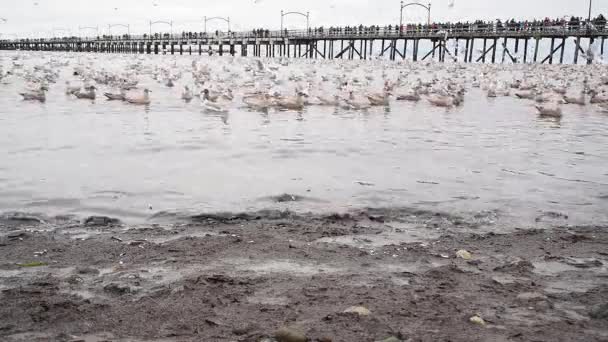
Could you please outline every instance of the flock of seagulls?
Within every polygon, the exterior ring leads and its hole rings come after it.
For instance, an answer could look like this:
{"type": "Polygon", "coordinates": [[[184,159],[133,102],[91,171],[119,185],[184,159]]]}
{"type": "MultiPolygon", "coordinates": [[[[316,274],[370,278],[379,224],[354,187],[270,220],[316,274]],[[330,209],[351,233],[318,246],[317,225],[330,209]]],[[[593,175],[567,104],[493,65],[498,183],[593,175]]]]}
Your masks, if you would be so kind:
{"type": "MultiPolygon", "coordinates": [[[[65,77],[65,95],[76,100],[98,101],[97,91],[104,88],[102,100],[120,101],[130,105],[151,105],[151,83],[156,83],[155,87],[166,90],[186,103],[199,102],[203,111],[224,113],[241,106],[255,111],[301,111],[310,106],[329,106],[351,110],[366,110],[372,107],[390,107],[394,101],[414,102],[448,109],[463,106],[468,92],[478,88],[490,98],[511,97],[530,102],[530,111],[542,116],[560,118],[568,105],[585,106],[608,113],[608,73],[604,66],[541,65],[523,64],[508,65],[441,63],[396,63],[383,60],[361,61],[262,59],[231,57],[213,57],[189,60],[173,57],[162,59],[151,59],[144,56],[112,56],[56,54],[48,55],[19,53],[2,58],[10,61],[8,70],[2,70],[8,63],[0,63],[0,84],[21,78],[28,86],[20,94],[25,101],[45,102],[50,88],[55,86],[59,79],[65,77]],[[170,90],[177,87],[183,89],[179,95],[170,90]],[[99,65],[116,65],[120,67],[104,68],[99,65]],[[116,60],[105,63],[108,58],[116,60]]],[[[157,99],[162,101],[164,94],[157,99]]]]}

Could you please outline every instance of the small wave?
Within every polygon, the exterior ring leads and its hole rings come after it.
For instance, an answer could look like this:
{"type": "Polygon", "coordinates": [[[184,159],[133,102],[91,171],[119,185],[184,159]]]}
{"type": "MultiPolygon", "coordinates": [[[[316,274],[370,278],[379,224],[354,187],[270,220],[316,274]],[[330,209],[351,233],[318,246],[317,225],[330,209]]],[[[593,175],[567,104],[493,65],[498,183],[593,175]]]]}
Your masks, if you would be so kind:
{"type": "Polygon", "coordinates": [[[99,191],[93,192],[93,195],[100,195],[104,196],[107,195],[112,196],[129,197],[133,197],[135,194],[123,191],[113,190],[103,190],[99,191]]]}
{"type": "Polygon", "coordinates": [[[280,195],[263,197],[259,200],[266,201],[271,201],[276,203],[299,202],[318,202],[316,203],[324,202],[323,200],[316,198],[304,196],[293,194],[289,194],[285,193],[280,195]]]}
{"type": "Polygon", "coordinates": [[[33,224],[37,225],[38,224],[44,224],[48,219],[43,215],[39,213],[32,213],[26,212],[15,211],[11,212],[7,212],[0,215],[0,222],[9,223],[33,224]]]}
{"type": "Polygon", "coordinates": [[[63,207],[75,207],[80,205],[80,199],[64,198],[50,198],[52,199],[37,200],[26,203],[25,206],[30,207],[46,207],[50,206],[63,207]]]}

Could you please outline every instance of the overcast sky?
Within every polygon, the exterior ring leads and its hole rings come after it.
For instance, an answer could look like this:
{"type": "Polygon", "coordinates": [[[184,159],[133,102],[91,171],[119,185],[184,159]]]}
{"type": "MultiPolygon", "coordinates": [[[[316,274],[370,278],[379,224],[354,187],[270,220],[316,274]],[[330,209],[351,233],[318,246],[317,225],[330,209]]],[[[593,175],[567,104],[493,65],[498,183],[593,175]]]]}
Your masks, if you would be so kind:
{"type": "MultiPolygon", "coordinates": [[[[0,22],[0,33],[28,37],[32,35],[49,36],[53,34],[63,35],[61,29],[70,30],[72,35],[78,35],[79,26],[99,26],[102,34],[107,32],[109,24],[129,24],[132,33],[146,33],[149,29],[148,21],[174,21],[174,33],[184,30],[203,31],[202,17],[230,17],[233,30],[248,30],[255,27],[274,29],[280,28],[280,10],[310,12],[312,26],[394,24],[399,23],[399,0],[192,0],[107,0],[97,1],[75,0],[0,0],[0,17],[8,20],[4,23],[0,22]]],[[[587,16],[589,0],[454,0],[454,7],[449,6],[450,0],[432,0],[432,19],[437,21],[454,20],[522,18],[560,17],[568,15],[587,16]]],[[[406,21],[425,22],[426,14],[425,10],[416,6],[405,9],[404,16],[406,21]]],[[[285,27],[296,29],[305,27],[306,20],[297,16],[286,16],[285,27]]],[[[593,14],[608,13],[608,0],[594,0],[593,14]]],[[[208,22],[208,30],[225,29],[227,25],[220,21],[208,22]]],[[[123,27],[114,27],[113,34],[122,33],[123,27]]],[[[159,26],[154,29],[168,31],[168,27],[159,26]]]]}

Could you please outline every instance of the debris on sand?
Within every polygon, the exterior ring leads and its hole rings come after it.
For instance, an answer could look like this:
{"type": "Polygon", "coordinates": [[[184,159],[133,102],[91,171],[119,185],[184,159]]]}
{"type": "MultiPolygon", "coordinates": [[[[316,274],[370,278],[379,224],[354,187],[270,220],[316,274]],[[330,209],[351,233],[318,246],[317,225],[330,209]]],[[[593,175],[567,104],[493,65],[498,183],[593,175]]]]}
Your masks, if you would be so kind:
{"type": "Polygon", "coordinates": [[[471,253],[465,250],[459,250],[456,252],[456,256],[459,258],[466,260],[470,260],[472,257],[471,253]]]}
{"type": "Polygon", "coordinates": [[[401,340],[396,337],[392,336],[390,337],[389,337],[383,340],[377,341],[378,342],[401,342],[401,340]]]}
{"type": "Polygon", "coordinates": [[[105,226],[116,225],[120,224],[120,220],[115,218],[111,218],[106,216],[91,216],[86,219],[85,218],[84,224],[88,226],[105,226]]]}
{"type": "Polygon", "coordinates": [[[482,318],[476,315],[471,317],[470,317],[469,321],[474,324],[475,324],[483,326],[487,323],[482,319],[482,318]]]}
{"type": "Polygon", "coordinates": [[[35,261],[34,262],[22,263],[17,264],[17,266],[27,268],[35,267],[39,267],[48,266],[48,263],[45,262],[35,261]]]}
{"type": "Polygon", "coordinates": [[[590,313],[590,317],[594,319],[608,319],[608,303],[604,303],[593,308],[591,312],[590,313]]]}
{"type": "Polygon", "coordinates": [[[306,335],[297,329],[288,327],[283,327],[275,332],[275,337],[278,342],[307,342],[307,338],[306,335]]]}
{"type": "Polygon", "coordinates": [[[369,316],[371,313],[372,312],[368,309],[364,307],[360,306],[352,306],[343,311],[345,313],[354,313],[359,315],[360,316],[369,316]]]}

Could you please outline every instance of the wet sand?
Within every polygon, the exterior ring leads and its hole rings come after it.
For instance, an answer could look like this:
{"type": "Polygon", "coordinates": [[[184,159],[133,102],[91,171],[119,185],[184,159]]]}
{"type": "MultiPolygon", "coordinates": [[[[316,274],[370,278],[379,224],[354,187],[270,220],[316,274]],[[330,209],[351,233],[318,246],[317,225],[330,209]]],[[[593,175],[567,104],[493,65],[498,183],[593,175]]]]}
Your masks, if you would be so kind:
{"type": "Polygon", "coordinates": [[[469,219],[439,212],[395,208],[362,210],[340,215],[308,215],[277,211],[236,214],[202,215],[174,223],[129,225],[100,217],[80,222],[67,218],[42,218],[5,215],[0,222],[0,341],[304,341],[485,341],[606,341],[608,337],[608,227],[558,225],[545,230],[515,228],[503,234],[491,233],[469,219]],[[475,315],[484,321],[471,321],[475,315]]]}

